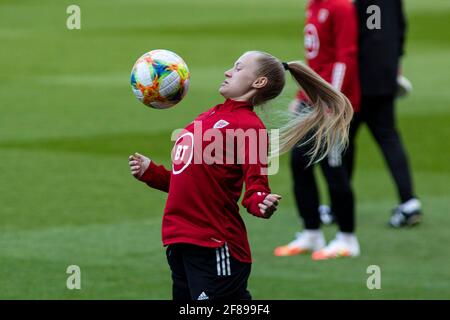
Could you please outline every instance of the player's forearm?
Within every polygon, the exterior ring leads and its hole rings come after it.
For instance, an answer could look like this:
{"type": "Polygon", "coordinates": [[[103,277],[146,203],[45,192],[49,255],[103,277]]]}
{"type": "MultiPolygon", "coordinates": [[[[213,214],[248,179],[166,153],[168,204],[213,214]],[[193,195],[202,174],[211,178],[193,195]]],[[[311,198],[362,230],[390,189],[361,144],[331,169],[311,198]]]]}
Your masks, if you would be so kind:
{"type": "Polygon", "coordinates": [[[258,205],[263,202],[268,193],[260,191],[256,192],[255,192],[249,196],[244,196],[244,198],[242,202],[242,204],[247,210],[247,212],[255,216],[262,218],[268,218],[261,211],[258,205]]]}
{"type": "Polygon", "coordinates": [[[152,188],[160,190],[164,192],[168,192],[170,184],[170,172],[162,165],[156,165],[152,160],[149,166],[142,176],[139,180],[145,183],[152,188]]]}
{"type": "Polygon", "coordinates": [[[334,22],[335,22],[335,60],[332,66],[330,83],[337,90],[341,91],[344,83],[348,81],[347,76],[349,70],[353,70],[357,64],[358,54],[358,26],[356,8],[352,6],[346,6],[340,8],[337,10],[334,22]]]}
{"type": "Polygon", "coordinates": [[[250,165],[244,166],[245,182],[246,190],[243,197],[242,204],[247,210],[251,214],[258,217],[265,218],[267,217],[260,211],[259,204],[263,202],[266,196],[271,193],[268,183],[268,179],[266,175],[261,175],[262,166],[258,165],[250,165]]]}
{"type": "Polygon", "coordinates": [[[336,62],[333,66],[331,80],[331,85],[337,90],[341,91],[344,80],[346,76],[347,66],[347,64],[343,62],[336,62]]]}

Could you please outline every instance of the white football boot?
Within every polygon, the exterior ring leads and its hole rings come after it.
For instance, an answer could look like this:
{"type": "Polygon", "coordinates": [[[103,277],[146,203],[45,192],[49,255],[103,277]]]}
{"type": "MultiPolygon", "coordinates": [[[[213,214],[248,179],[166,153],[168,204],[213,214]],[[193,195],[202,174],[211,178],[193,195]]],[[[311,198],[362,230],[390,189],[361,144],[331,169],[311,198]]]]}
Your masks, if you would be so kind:
{"type": "Polygon", "coordinates": [[[354,234],[350,233],[346,233],[338,232],[335,238],[324,248],[320,250],[313,253],[311,258],[314,260],[323,260],[336,258],[343,257],[356,257],[360,255],[360,249],[359,244],[357,238],[354,234]]]}
{"type": "Polygon", "coordinates": [[[296,239],[292,241],[288,244],[275,248],[274,253],[275,256],[291,256],[319,250],[325,247],[326,243],[323,233],[320,229],[318,230],[305,230],[301,232],[296,233],[296,239]]]}

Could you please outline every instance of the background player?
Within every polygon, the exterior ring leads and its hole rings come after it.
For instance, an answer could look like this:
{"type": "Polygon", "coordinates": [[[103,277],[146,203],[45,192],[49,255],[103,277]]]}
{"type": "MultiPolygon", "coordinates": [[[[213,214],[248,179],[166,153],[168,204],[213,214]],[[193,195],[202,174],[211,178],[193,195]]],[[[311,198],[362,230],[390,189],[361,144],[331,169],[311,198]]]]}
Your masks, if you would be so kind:
{"type": "Polygon", "coordinates": [[[361,123],[365,122],[381,150],[390,172],[394,180],[400,203],[394,210],[389,222],[391,226],[396,228],[419,223],[421,219],[421,204],[414,194],[412,180],[407,157],[397,129],[395,115],[395,99],[397,92],[397,77],[399,73],[399,61],[404,52],[404,43],[406,27],[406,23],[401,0],[356,0],[359,18],[359,65],[362,95],[360,111],[356,113],[352,122],[350,132],[350,144],[344,160],[351,178],[354,165],[355,139],[361,123]],[[380,8],[381,28],[368,28],[367,21],[369,16],[367,8],[373,4],[380,8]]]}
{"type": "MultiPolygon", "coordinates": [[[[320,228],[321,222],[319,212],[319,193],[314,173],[307,154],[307,144],[299,148],[293,148],[291,156],[291,169],[293,174],[295,199],[304,227],[304,231],[296,234],[296,239],[287,244],[276,248],[274,252],[275,256],[288,256],[306,253],[313,251],[312,258],[316,260],[340,257],[354,257],[360,255],[360,248],[355,232],[355,213],[353,192],[339,150],[334,150],[319,164],[326,179],[331,202],[331,209],[335,216],[339,227],[339,231],[334,239],[326,246],[325,238],[320,228]]],[[[306,14],[307,18],[304,30],[305,55],[308,65],[337,90],[342,91],[349,99],[356,111],[359,106],[360,100],[360,94],[357,65],[357,20],[356,9],[349,0],[311,0],[308,4],[306,14]]],[[[308,97],[300,90],[296,100],[292,102],[290,108],[294,110],[307,107],[308,97]]]]}

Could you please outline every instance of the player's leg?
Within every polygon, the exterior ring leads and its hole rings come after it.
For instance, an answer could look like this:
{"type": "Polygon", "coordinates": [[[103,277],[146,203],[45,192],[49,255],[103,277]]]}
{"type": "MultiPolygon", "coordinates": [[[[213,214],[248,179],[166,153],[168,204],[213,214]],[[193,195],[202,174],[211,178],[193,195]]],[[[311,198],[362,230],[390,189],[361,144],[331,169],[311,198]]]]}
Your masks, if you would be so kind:
{"type": "Polygon", "coordinates": [[[414,197],[412,182],[408,160],[400,136],[396,127],[396,123],[394,105],[394,96],[381,96],[379,97],[373,97],[371,103],[366,110],[367,114],[366,121],[369,128],[375,139],[380,147],[391,174],[394,180],[401,203],[392,216],[390,220],[390,225],[394,227],[399,227],[405,225],[414,225],[420,221],[421,213],[421,207],[420,202],[414,197]]]}
{"type": "Polygon", "coordinates": [[[354,212],[355,207],[353,191],[347,174],[339,155],[337,156],[330,162],[333,151],[329,156],[320,163],[322,171],[326,180],[331,202],[331,208],[336,217],[340,232],[353,233],[355,229],[355,216],[354,212]]]}
{"type": "Polygon", "coordinates": [[[287,256],[299,254],[320,249],[325,245],[324,237],[320,227],[321,222],[318,210],[319,206],[319,195],[313,170],[313,166],[309,166],[309,157],[307,156],[308,146],[294,148],[291,153],[291,168],[293,176],[294,186],[294,193],[298,211],[303,222],[304,227],[304,231],[296,234],[296,238],[286,245],[277,247],[273,253],[277,256],[287,256]]]}
{"type": "MultiPolygon", "coordinates": [[[[349,143],[343,157],[343,162],[350,180],[352,179],[355,165],[356,149],[357,149],[356,142],[357,133],[360,126],[363,120],[363,115],[362,111],[358,111],[360,112],[355,113],[351,122],[349,130],[349,143]]],[[[361,102],[364,103],[364,101],[361,102]]]]}
{"type": "Polygon", "coordinates": [[[314,172],[314,166],[309,164],[308,149],[307,147],[295,147],[291,153],[291,169],[293,176],[293,185],[295,200],[297,207],[305,229],[310,230],[316,230],[320,228],[320,219],[318,214],[319,200],[319,195],[314,172]]]}
{"type": "Polygon", "coordinates": [[[251,269],[251,264],[238,261],[232,257],[227,244],[218,248],[210,248],[191,245],[187,245],[183,258],[189,285],[191,300],[222,300],[226,299],[239,300],[250,300],[251,296],[247,288],[247,284],[251,269]]]}
{"type": "Polygon", "coordinates": [[[166,250],[166,254],[167,260],[171,270],[172,284],[172,296],[173,300],[178,301],[187,301],[191,300],[190,292],[189,290],[187,278],[183,261],[183,254],[184,244],[175,244],[173,245],[169,245],[166,250]]]}
{"type": "Polygon", "coordinates": [[[329,243],[326,247],[313,253],[312,258],[318,260],[342,257],[354,257],[359,256],[360,252],[359,244],[355,234],[355,217],[354,210],[355,206],[353,193],[347,172],[343,165],[341,154],[332,151],[329,156],[320,163],[324,175],[326,179],[330,196],[332,210],[335,215],[339,228],[336,238],[329,243]]]}

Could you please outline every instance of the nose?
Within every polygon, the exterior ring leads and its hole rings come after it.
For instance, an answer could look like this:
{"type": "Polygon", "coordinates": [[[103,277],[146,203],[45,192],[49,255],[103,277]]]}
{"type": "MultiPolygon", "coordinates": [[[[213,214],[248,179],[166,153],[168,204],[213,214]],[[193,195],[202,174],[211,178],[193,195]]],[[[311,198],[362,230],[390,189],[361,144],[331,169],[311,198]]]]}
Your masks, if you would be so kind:
{"type": "Polygon", "coordinates": [[[225,77],[230,78],[231,76],[231,69],[226,71],[225,70],[225,74],[224,72],[225,77]]]}

